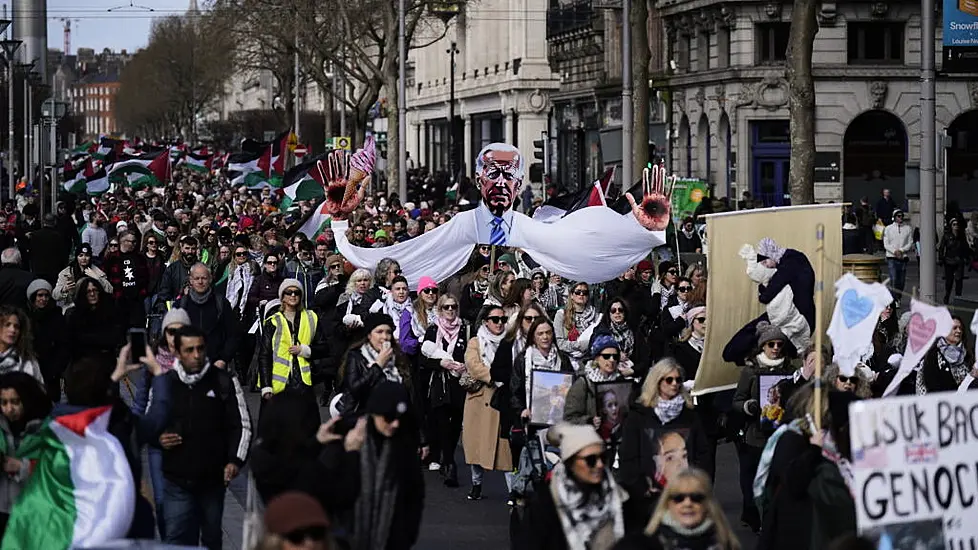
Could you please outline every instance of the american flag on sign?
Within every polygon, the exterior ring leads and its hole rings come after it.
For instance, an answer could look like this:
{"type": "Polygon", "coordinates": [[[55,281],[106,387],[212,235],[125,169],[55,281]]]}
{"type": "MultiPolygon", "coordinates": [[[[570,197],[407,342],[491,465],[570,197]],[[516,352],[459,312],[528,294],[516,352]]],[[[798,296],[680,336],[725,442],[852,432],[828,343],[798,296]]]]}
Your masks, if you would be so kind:
{"type": "Polygon", "coordinates": [[[931,463],[936,461],[938,457],[938,450],[930,443],[921,443],[917,444],[910,444],[905,447],[905,458],[908,464],[918,464],[931,463]]]}

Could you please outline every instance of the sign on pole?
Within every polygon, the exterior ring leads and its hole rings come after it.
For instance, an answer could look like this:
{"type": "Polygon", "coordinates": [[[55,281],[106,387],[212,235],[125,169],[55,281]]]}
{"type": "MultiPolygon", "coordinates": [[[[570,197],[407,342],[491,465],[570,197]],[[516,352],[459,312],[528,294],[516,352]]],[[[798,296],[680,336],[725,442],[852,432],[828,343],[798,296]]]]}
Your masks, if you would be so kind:
{"type": "Polygon", "coordinates": [[[943,31],[943,72],[950,73],[973,73],[978,72],[978,0],[944,0],[943,9],[944,26],[943,31]]]}
{"type": "Polygon", "coordinates": [[[978,404],[973,393],[942,392],[924,395],[858,401],[850,406],[850,423],[853,475],[851,490],[855,502],[859,532],[875,542],[877,548],[978,549],[978,422],[978,404]]]}
{"type": "Polygon", "coordinates": [[[308,153],[308,149],[303,145],[298,145],[294,148],[293,153],[297,160],[302,158],[308,153]]]}
{"type": "Polygon", "coordinates": [[[679,226],[685,217],[692,216],[696,209],[700,204],[704,198],[708,198],[709,194],[709,187],[707,183],[698,179],[682,178],[678,178],[673,188],[672,199],[671,198],[673,221],[679,226]]]}
{"type": "Polygon", "coordinates": [[[338,137],[333,137],[333,148],[338,149],[351,150],[351,138],[347,136],[342,136],[338,137]]]}

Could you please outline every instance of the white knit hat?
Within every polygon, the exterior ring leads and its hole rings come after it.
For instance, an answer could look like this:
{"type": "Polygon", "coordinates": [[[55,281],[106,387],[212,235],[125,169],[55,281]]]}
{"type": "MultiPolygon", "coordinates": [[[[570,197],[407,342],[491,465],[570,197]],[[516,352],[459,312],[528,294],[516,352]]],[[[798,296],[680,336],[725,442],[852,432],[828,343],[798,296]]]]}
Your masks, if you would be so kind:
{"type": "Polygon", "coordinates": [[[560,460],[565,462],[577,455],[580,451],[586,447],[597,444],[603,446],[604,443],[602,439],[592,426],[586,425],[575,425],[567,423],[561,423],[551,428],[548,432],[548,439],[558,444],[560,448],[560,460]]]}
{"type": "Polygon", "coordinates": [[[191,321],[186,310],[179,308],[173,308],[168,311],[163,318],[161,327],[165,329],[169,325],[178,323],[185,326],[191,325],[191,321]]]}
{"type": "Polygon", "coordinates": [[[301,282],[294,278],[287,278],[282,281],[279,287],[278,296],[280,300],[283,299],[284,292],[289,288],[298,288],[299,290],[304,292],[304,288],[301,282]]]}

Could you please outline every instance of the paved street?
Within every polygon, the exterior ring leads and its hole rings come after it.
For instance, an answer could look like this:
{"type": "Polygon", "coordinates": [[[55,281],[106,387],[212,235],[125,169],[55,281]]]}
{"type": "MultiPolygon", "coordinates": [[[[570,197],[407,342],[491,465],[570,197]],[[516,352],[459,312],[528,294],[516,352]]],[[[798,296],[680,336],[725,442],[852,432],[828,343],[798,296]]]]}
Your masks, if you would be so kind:
{"type": "MultiPolygon", "coordinates": [[[[484,482],[484,500],[474,502],[468,501],[465,497],[469,490],[469,470],[464,465],[460,470],[461,488],[446,489],[438,472],[425,472],[427,491],[421,537],[416,547],[420,550],[443,550],[463,548],[467,550],[498,550],[509,546],[509,509],[505,504],[506,490],[502,472],[487,473],[484,482]]],[[[719,447],[717,459],[717,494],[723,508],[745,547],[753,548],[754,535],[739,525],[740,505],[740,494],[738,482],[738,465],[733,444],[726,444],[719,447]]],[[[250,550],[242,548],[242,524],[244,517],[247,485],[245,474],[233,481],[226,497],[224,526],[225,534],[225,548],[229,550],[250,550]]],[[[257,418],[258,396],[250,393],[248,399],[253,418],[257,418]]],[[[457,460],[461,466],[464,462],[460,446],[457,460]]]]}
{"type": "MultiPolygon", "coordinates": [[[[457,489],[449,489],[443,486],[441,477],[436,473],[426,472],[427,494],[421,538],[417,546],[418,550],[435,550],[464,548],[468,550],[495,550],[508,547],[509,511],[505,504],[506,491],[502,473],[487,474],[484,489],[485,500],[477,502],[466,501],[465,496],[469,490],[467,468],[463,467],[459,474],[463,486],[457,489]]],[[[756,538],[739,523],[741,500],[738,482],[738,464],[733,444],[724,444],[718,449],[716,493],[723,509],[745,548],[753,548],[756,538]]],[[[226,500],[225,515],[225,547],[231,550],[244,550],[241,545],[246,491],[246,476],[240,476],[232,484],[226,500]]],[[[964,283],[963,299],[978,301],[978,273],[968,273],[964,283]]],[[[919,266],[915,263],[910,266],[907,276],[907,293],[919,282],[919,266]]],[[[250,393],[249,404],[254,418],[257,418],[258,397],[250,393]]],[[[975,306],[964,303],[962,315],[968,319],[975,306]]],[[[938,280],[938,298],[943,296],[943,280],[938,280]]],[[[458,455],[458,464],[465,464],[460,448],[458,455]]],[[[909,303],[909,299],[903,299],[904,306],[909,303]]]]}

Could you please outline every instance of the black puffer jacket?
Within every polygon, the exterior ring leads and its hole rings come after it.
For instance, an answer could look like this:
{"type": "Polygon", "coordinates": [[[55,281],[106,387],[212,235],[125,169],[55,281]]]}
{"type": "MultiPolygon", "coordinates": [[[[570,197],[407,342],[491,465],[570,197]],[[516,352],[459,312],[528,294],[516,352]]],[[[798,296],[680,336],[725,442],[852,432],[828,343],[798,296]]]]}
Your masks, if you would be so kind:
{"type": "MultiPolygon", "coordinates": [[[[374,388],[386,380],[383,370],[377,363],[369,363],[360,350],[360,346],[355,346],[349,349],[341,371],[342,383],[341,389],[345,395],[342,404],[342,413],[351,414],[361,411],[374,388]]],[[[413,395],[413,388],[411,384],[410,375],[406,359],[399,351],[395,351],[395,363],[405,385],[413,395]]]]}

